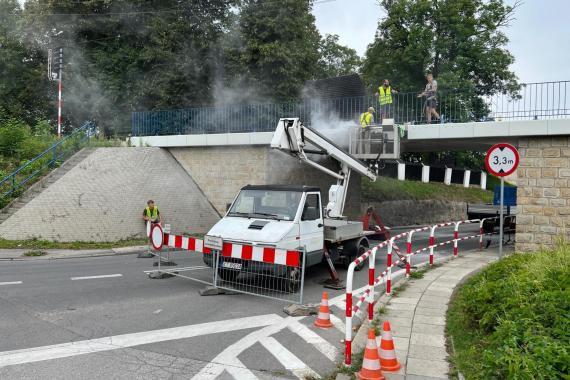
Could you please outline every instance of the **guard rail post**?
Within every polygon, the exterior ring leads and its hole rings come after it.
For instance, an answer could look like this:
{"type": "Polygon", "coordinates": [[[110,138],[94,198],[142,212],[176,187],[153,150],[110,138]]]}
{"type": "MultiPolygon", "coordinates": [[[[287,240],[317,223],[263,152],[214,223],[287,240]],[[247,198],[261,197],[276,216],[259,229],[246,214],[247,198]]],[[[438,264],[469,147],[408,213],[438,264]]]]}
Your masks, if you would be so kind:
{"type": "Polygon", "coordinates": [[[352,330],[352,318],[353,314],[352,297],[352,287],[355,264],[354,260],[349,266],[347,273],[346,289],[345,310],[346,321],[345,322],[345,359],[344,363],[346,367],[351,365],[351,352],[352,330]]]}
{"type": "Polygon", "coordinates": [[[458,256],[458,248],[459,230],[459,226],[462,222],[463,221],[459,221],[454,223],[455,224],[454,231],[453,250],[453,256],[456,257],[458,256]]]}
{"type": "Polygon", "coordinates": [[[392,237],[389,241],[387,251],[387,271],[386,290],[386,294],[390,296],[391,290],[391,285],[392,263],[392,256],[394,237],[392,237]]]}
{"type": "Polygon", "coordinates": [[[479,229],[479,250],[483,250],[483,238],[484,232],[483,227],[484,221],[488,218],[483,218],[482,220],[481,218],[479,229]]]}
{"type": "Polygon", "coordinates": [[[437,226],[438,225],[433,225],[435,226],[431,226],[430,230],[429,243],[429,265],[433,267],[434,259],[435,237],[435,230],[437,226]]]}
{"type": "Polygon", "coordinates": [[[407,248],[406,257],[406,277],[410,278],[411,265],[412,247],[411,243],[412,237],[415,231],[416,230],[412,230],[408,233],[406,247],[407,248]]]}
{"type": "Polygon", "coordinates": [[[374,290],[375,272],[374,268],[375,264],[375,258],[376,252],[378,248],[374,247],[371,251],[370,255],[368,259],[369,263],[369,276],[368,285],[369,289],[368,302],[368,317],[370,323],[373,319],[374,307],[374,290]]]}

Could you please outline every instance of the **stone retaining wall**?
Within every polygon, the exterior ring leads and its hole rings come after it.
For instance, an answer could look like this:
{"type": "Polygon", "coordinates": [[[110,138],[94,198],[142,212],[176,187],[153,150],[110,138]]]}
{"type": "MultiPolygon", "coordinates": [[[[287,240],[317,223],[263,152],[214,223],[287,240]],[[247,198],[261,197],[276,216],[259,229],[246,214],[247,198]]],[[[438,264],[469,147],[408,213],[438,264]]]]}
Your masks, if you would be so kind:
{"type": "Polygon", "coordinates": [[[558,237],[570,238],[570,137],[539,137],[537,138],[521,138],[519,142],[519,150],[521,161],[518,171],[517,212],[517,224],[516,247],[518,251],[533,251],[542,247],[553,247],[556,243],[558,237]]]}
{"type": "Polygon", "coordinates": [[[431,225],[436,223],[461,220],[467,218],[467,204],[463,202],[451,202],[436,200],[403,200],[399,201],[373,202],[369,203],[363,202],[361,208],[362,215],[368,207],[373,205],[385,224],[389,226],[422,225],[431,225]]]}

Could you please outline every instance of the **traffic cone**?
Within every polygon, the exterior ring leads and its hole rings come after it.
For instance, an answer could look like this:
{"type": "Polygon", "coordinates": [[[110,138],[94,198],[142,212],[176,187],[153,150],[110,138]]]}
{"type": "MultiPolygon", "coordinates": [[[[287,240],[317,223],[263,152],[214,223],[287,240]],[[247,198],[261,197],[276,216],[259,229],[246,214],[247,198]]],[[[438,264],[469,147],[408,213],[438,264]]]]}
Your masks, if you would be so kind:
{"type": "Polygon", "coordinates": [[[376,336],[375,332],[373,328],[369,328],[368,334],[368,338],[365,350],[362,364],[362,368],[357,374],[357,378],[361,380],[384,380],[385,378],[382,373],[381,368],[380,360],[377,347],[376,340],[376,336]]]}
{"type": "Polygon", "coordinates": [[[390,323],[386,320],[383,325],[383,330],[379,349],[379,353],[381,365],[382,370],[389,371],[396,371],[400,369],[400,364],[396,356],[394,344],[391,334],[391,330],[390,323]]]}
{"type": "Polygon", "coordinates": [[[329,328],[333,326],[333,325],[330,319],[330,311],[328,303],[328,293],[323,291],[322,300],[320,306],[318,315],[314,325],[321,328],[329,328]]]}

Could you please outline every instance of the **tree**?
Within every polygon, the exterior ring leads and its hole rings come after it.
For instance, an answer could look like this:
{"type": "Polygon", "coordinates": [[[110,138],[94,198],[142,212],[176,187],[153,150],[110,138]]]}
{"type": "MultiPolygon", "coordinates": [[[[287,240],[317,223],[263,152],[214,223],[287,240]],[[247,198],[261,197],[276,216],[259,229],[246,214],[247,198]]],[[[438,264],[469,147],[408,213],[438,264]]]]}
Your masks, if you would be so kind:
{"type": "Polygon", "coordinates": [[[45,69],[45,56],[38,50],[26,43],[21,32],[22,11],[17,0],[0,0],[0,122],[12,119],[19,119],[29,124],[33,124],[40,119],[45,117],[50,106],[47,88],[47,73],[45,69]]]}
{"type": "Polygon", "coordinates": [[[56,2],[27,0],[25,13],[28,28],[32,31],[31,38],[45,50],[60,46],[64,46],[64,116],[76,125],[87,119],[94,119],[108,133],[128,131],[132,110],[177,108],[207,104],[211,101],[211,91],[216,74],[219,51],[218,42],[225,31],[231,7],[236,0],[211,0],[189,1],[162,0],[150,2],[143,0],[129,1],[125,0],[80,2],[73,0],[63,0],[56,2]],[[46,31],[53,31],[50,37],[46,38],[46,31]]]}
{"type": "Polygon", "coordinates": [[[319,52],[320,58],[318,62],[319,68],[319,77],[324,78],[333,77],[351,74],[358,72],[362,61],[354,49],[339,44],[339,35],[332,35],[326,35],[320,42],[319,52]]]}
{"type": "Polygon", "coordinates": [[[382,78],[389,78],[401,88],[416,91],[420,90],[425,84],[424,74],[430,70],[438,80],[439,89],[443,91],[455,89],[459,89],[462,95],[460,99],[477,115],[484,115],[485,109],[479,97],[500,92],[517,92],[516,76],[508,67],[514,62],[514,58],[505,48],[508,41],[502,30],[511,20],[518,3],[511,6],[505,5],[503,0],[384,0],[380,3],[388,15],[379,24],[376,40],[368,47],[363,67],[363,72],[367,82],[376,86],[382,78]]]}
{"type": "Polygon", "coordinates": [[[318,52],[320,37],[315,25],[315,17],[310,13],[312,0],[287,0],[279,1],[245,0],[240,12],[240,30],[243,41],[243,46],[238,48],[240,52],[239,56],[248,85],[257,87],[260,94],[268,100],[286,101],[298,98],[300,92],[306,81],[315,77],[318,71],[318,64],[319,56],[318,52]]]}

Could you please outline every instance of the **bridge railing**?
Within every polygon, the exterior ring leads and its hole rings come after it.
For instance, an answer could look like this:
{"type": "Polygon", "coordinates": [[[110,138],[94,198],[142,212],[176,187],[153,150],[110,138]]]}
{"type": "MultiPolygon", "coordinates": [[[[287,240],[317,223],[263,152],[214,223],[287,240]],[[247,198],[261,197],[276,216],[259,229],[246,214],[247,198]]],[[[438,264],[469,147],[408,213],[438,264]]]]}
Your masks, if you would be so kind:
{"type": "Polygon", "coordinates": [[[28,161],[17,169],[0,180],[0,207],[4,207],[11,199],[19,195],[21,191],[27,185],[32,183],[51,169],[55,167],[61,162],[85,146],[89,139],[95,135],[95,124],[91,122],[87,122],[81,127],[76,129],[69,135],[62,138],[37,156],[28,161]]]}
{"type": "MultiPolygon", "coordinates": [[[[376,119],[380,117],[379,100],[374,96],[329,99],[307,99],[299,102],[234,105],[214,107],[202,107],[172,110],[133,112],[132,117],[132,136],[253,132],[273,131],[277,120],[284,117],[300,117],[308,124],[313,124],[319,121],[330,123],[337,121],[347,121],[357,124],[360,114],[371,106],[376,108],[376,119]]],[[[459,122],[516,120],[525,119],[562,118],[570,117],[570,100],[567,96],[570,85],[570,81],[551,82],[522,84],[517,94],[502,93],[491,96],[478,96],[474,89],[440,89],[437,96],[437,111],[442,118],[431,122],[459,122]]],[[[393,117],[398,124],[426,124],[425,106],[426,102],[425,97],[418,97],[418,92],[404,92],[393,95],[392,112],[387,116],[393,117]]]]}
{"type": "Polygon", "coordinates": [[[521,86],[516,97],[512,97],[501,94],[485,97],[484,100],[490,111],[490,118],[497,120],[512,120],[566,118],[570,117],[570,81],[559,81],[555,82],[529,83],[519,85],[521,86]]]}

